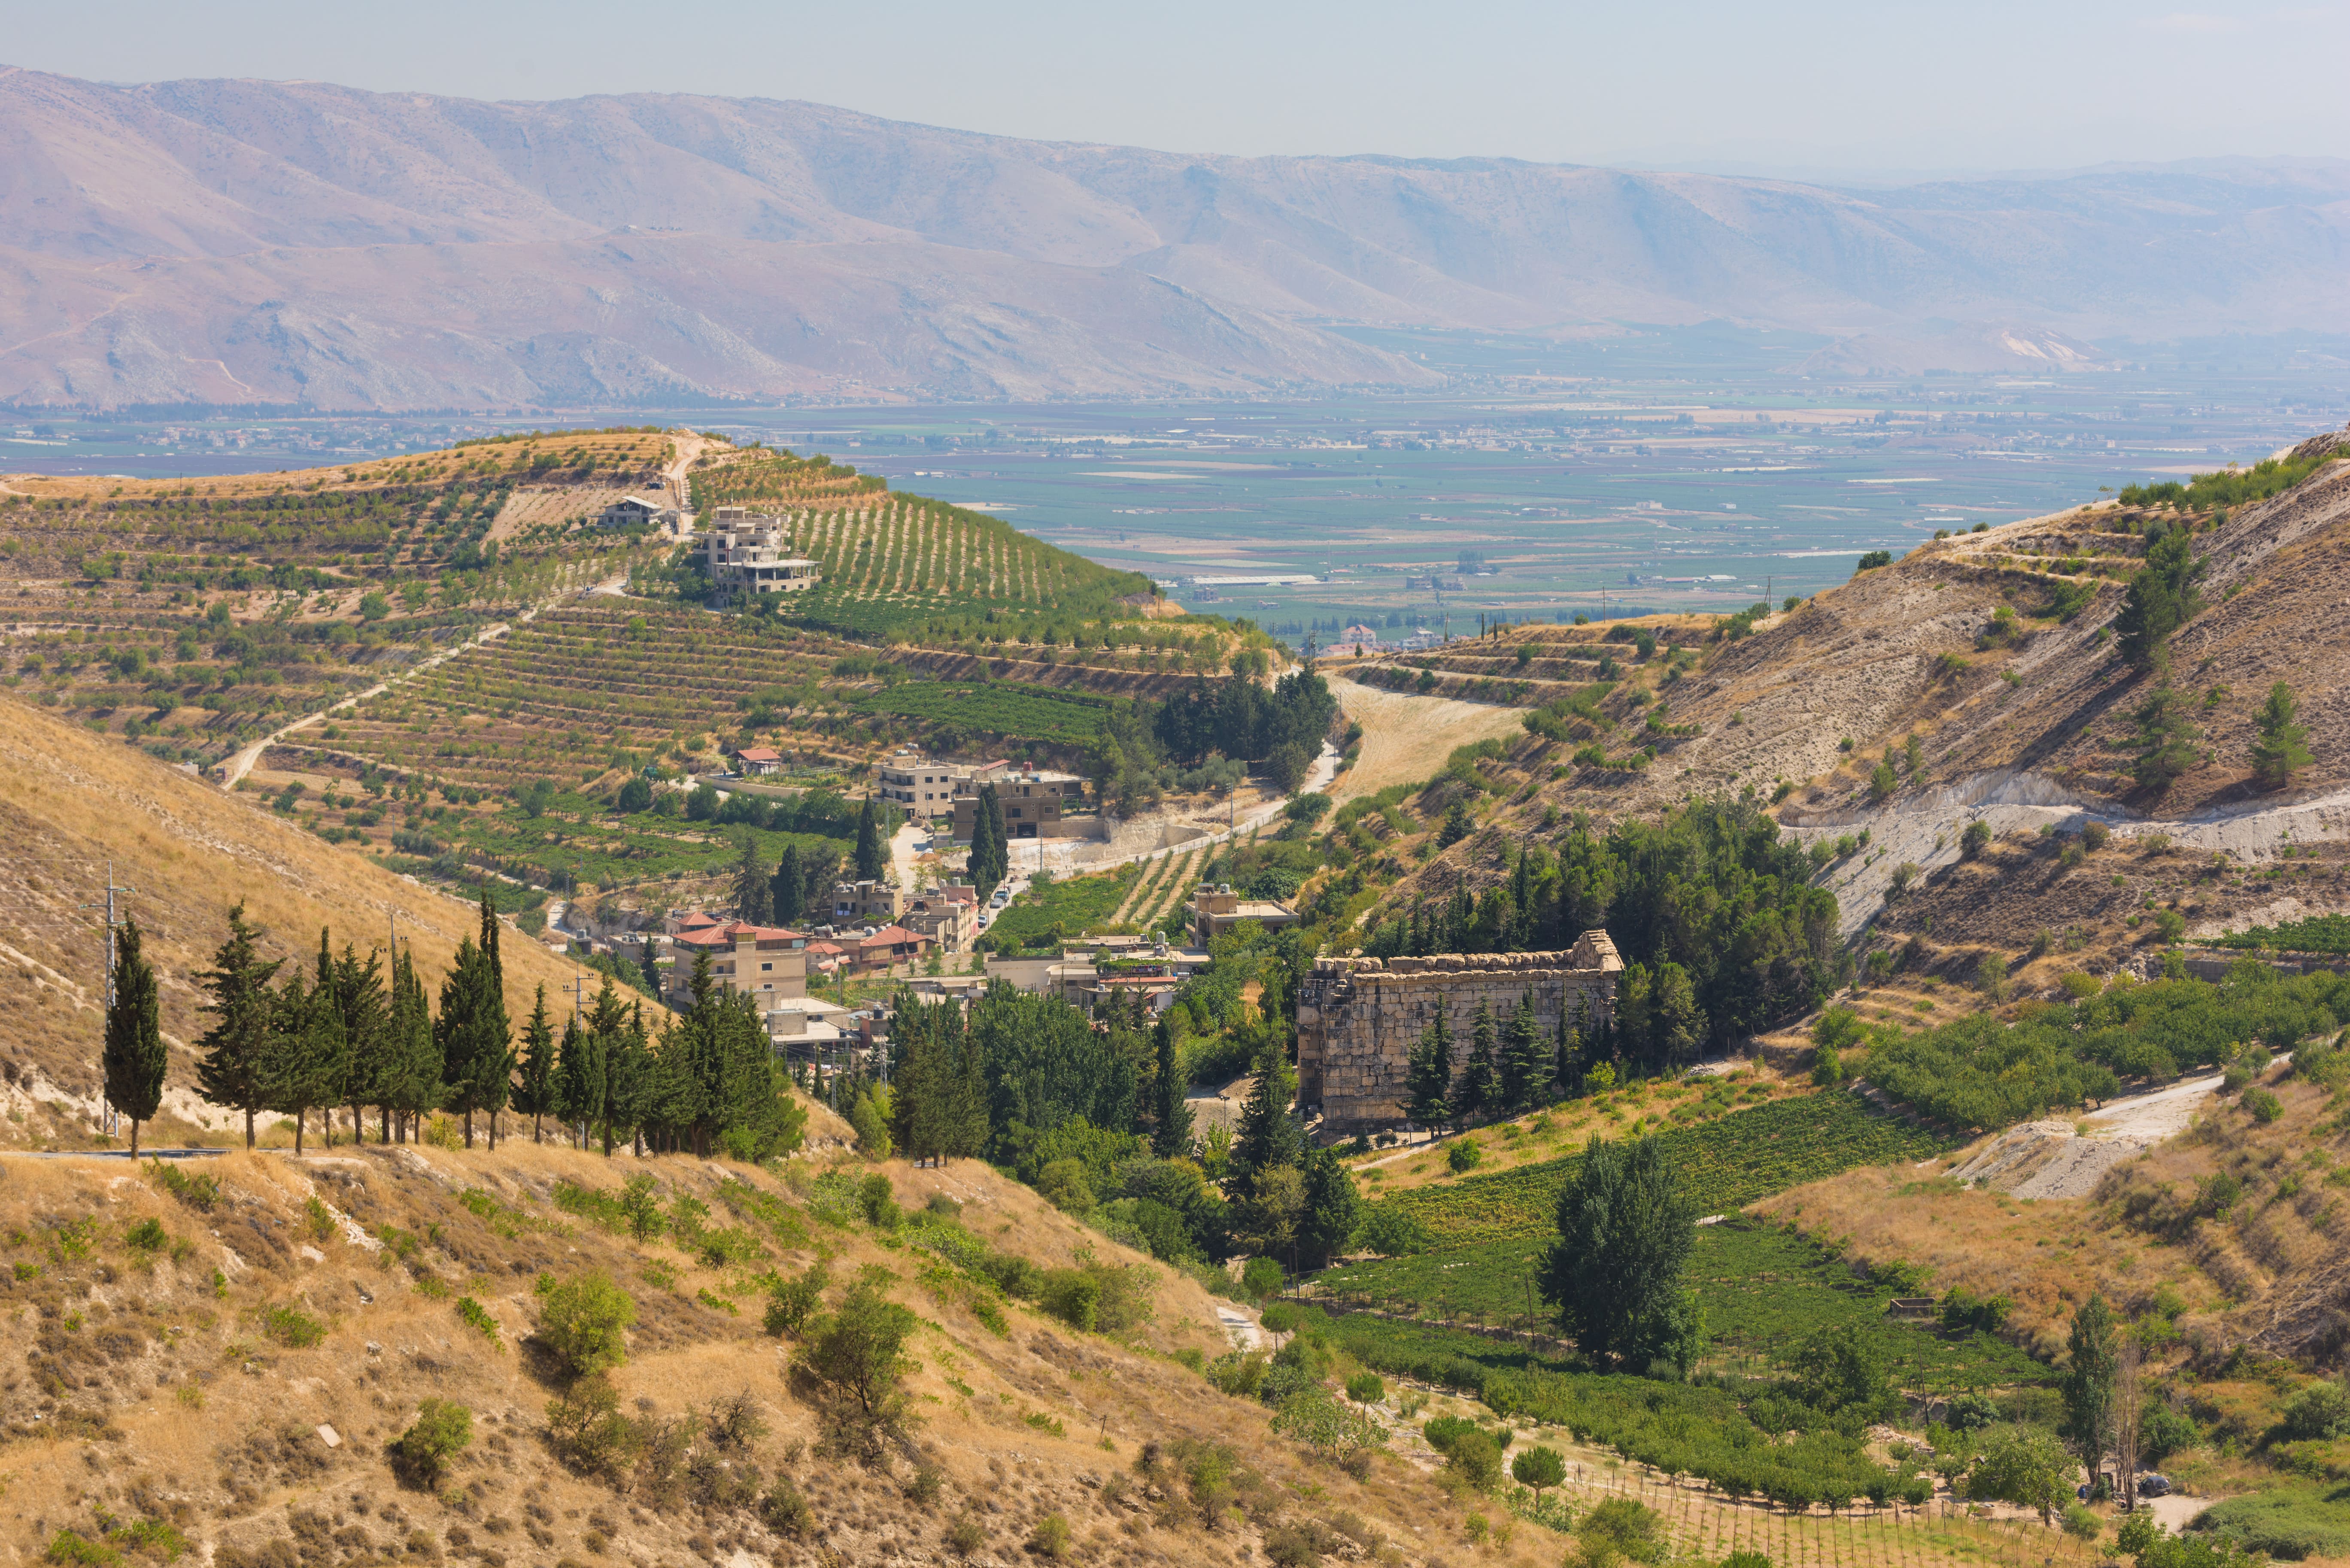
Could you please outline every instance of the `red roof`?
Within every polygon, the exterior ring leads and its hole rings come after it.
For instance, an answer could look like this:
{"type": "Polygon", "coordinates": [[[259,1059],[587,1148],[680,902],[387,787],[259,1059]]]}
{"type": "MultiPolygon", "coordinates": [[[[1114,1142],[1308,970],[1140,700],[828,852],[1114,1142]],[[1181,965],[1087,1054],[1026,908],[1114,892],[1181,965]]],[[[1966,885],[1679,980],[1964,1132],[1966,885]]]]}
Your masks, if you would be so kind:
{"type": "Polygon", "coordinates": [[[879,929],[870,935],[858,939],[859,947],[892,946],[927,940],[899,925],[893,924],[879,929]]]}
{"type": "Polygon", "coordinates": [[[750,747],[738,750],[736,755],[740,760],[750,763],[782,762],[781,754],[773,749],[764,747],[750,747]]]}
{"type": "Polygon", "coordinates": [[[675,940],[677,943],[693,947],[733,947],[740,940],[761,942],[805,940],[805,934],[785,929],[760,927],[738,920],[723,926],[714,924],[680,932],[675,940]]]}
{"type": "Polygon", "coordinates": [[[697,911],[683,918],[680,922],[681,930],[691,930],[717,926],[721,923],[712,917],[701,911],[697,911]]]}

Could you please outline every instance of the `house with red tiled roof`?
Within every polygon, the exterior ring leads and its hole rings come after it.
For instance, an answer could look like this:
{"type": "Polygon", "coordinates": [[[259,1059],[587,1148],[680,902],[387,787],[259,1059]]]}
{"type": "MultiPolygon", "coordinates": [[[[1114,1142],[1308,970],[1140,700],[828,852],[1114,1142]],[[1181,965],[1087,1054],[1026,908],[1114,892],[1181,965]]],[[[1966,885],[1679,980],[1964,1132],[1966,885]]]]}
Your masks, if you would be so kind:
{"type": "Polygon", "coordinates": [[[740,748],[735,754],[745,772],[755,774],[772,774],[782,767],[784,760],[781,754],[773,749],[762,745],[740,748]]]}
{"type": "Polygon", "coordinates": [[[885,969],[894,964],[918,962],[932,944],[931,940],[896,923],[879,928],[869,934],[845,936],[842,940],[851,945],[853,966],[861,972],[885,969]]]}
{"type": "Polygon", "coordinates": [[[672,939],[676,958],[668,977],[671,1003],[675,1006],[690,1005],[692,978],[699,954],[708,953],[712,976],[723,990],[757,996],[764,1008],[778,1000],[806,996],[808,936],[784,928],[762,927],[740,920],[728,923],[682,924],[672,939]]]}

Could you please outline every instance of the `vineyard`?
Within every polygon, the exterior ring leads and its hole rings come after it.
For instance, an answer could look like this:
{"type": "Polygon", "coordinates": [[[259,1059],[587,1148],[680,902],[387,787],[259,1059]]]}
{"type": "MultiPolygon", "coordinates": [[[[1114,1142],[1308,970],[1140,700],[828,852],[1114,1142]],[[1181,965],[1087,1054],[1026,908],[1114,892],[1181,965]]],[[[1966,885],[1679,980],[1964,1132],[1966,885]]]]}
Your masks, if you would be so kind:
{"type": "MultiPolygon", "coordinates": [[[[1837,1256],[1799,1234],[1734,1216],[1699,1231],[1688,1277],[1702,1305],[1708,1345],[1699,1370],[1726,1376],[1777,1376],[1794,1344],[1819,1327],[1875,1340],[1898,1385],[1916,1392],[1937,1392],[2045,1383],[2050,1370],[2011,1345],[1980,1333],[1954,1336],[1887,1319],[1886,1303],[1908,1288],[1901,1282],[1858,1277],[1837,1256]]],[[[1454,1251],[1356,1263],[1318,1276],[1316,1293],[1393,1314],[1514,1332],[1550,1333],[1550,1312],[1535,1293],[1534,1279],[1541,1238],[1491,1242],[1454,1251]]]]}
{"type": "Polygon", "coordinates": [[[997,518],[921,497],[889,493],[879,481],[816,459],[757,451],[691,475],[693,504],[702,513],[720,505],[742,505],[786,518],[795,551],[822,564],[823,584],[787,607],[801,621],[868,636],[899,629],[934,638],[973,635],[1001,617],[1058,621],[1071,636],[1083,621],[1130,618],[1134,611],[1118,601],[1153,590],[1139,574],[1116,572],[1020,533],[997,518]]]}
{"type": "MultiPolygon", "coordinates": [[[[1742,1110],[1692,1127],[1668,1127],[1654,1135],[1669,1152],[1684,1183],[1707,1212],[1727,1211],[1760,1197],[1862,1165],[1923,1160],[1948,1150],[1950,1140],[1904,1122],[1872,1116],[1853,1095],[1828,1093],[1799,1096],[1742,1110]]],[[[1552,1231],[1556,1196],[1579,1157],[1570,1156],[1488,1176],[1408,1189],[1381,1199],[1418,1218],[1440,1249],[1546,1235],[1552,1231]]]]}
{"type": "Polygon", "coordinates": [[[946,725],[966,733],[1043,740],[1076,745],[1088,745],[1099,735],[1105,716],[1116,700],[1078,692],[994,683],[924,681],[905,683],[858,698],[854,705],[863,711],[889,714],[946,725]]]}
{"type": "Polygon", "coordinates": [[[2242,950],[2262,950],[2333,955],[2350,955],[2350,916],[2329,914],[2309,917],[2273,927],[2253,926],[2241,931],[2201,940],[2204,945],[2242,950]]]}

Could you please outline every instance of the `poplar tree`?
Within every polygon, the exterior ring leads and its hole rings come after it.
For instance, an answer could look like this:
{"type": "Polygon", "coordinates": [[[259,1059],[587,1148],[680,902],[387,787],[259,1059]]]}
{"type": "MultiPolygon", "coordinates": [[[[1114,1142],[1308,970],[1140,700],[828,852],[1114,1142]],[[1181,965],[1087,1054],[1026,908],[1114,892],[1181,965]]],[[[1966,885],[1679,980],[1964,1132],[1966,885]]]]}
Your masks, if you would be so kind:
{"type": "Polygon", "coordinates": [[[519,1064],[519,1079],[515,1087],[512,1103],[517,1113],[532,1116],[533,1143],[543,1143],[542,1118],[554,1106],[554,1088],[556,1056],[556,1040],[546,1008],[546,986],[542,981],[537,988],[533,1012],[525,1029],[519,1064]]]}
{"type": "Polygon", "coordinates": [[[1194,1119],[1185,1094],[1186,1087],[1173,1031],[1168,1019],[1162,1015],[1154,1027],[1154,1042],[1157,1062],[1155,1122],[1153,1132],[1153,1150],[1160,1158],[1172,1159],[1189,1156],[1194,1134],[1194,1119]]]}
{"type": "Polygon", "coordinates": [[[229,911],[229,935],[214,955],[214,967],[197,977],[210,995],[203,1008],[215,1021],[199,1040],[198,1084],[208,1101],[244,1114],[248,1150],[255,1146],[255,1114],[269,1106],[265,1075],[271,1039],[275,1000],[269,986],[283,961],[260,961],[257,951],[258,929],[245,923],[242,901],[229,911]]]}
{"type": "Polygon", "coordinates": [[[169,1063],[160,1034],[160,1000],[156,971],[143,958],[141,933],[135,920],[127,919],[117,941],[111,1001],[105,1022],[102,1056],[107,1102],[130,1123],[130,1153],[135,1161],[138,1153],[140,1127],[159,1110],[169,1063]]]}
{"type": "Polygon", "coordinates": [[[2068,1364],[2061,1386],[2067,1413],[2062,1434],[2079,1456],[2094,1487],[2115,1431],[2114,1386],[2117,1365],[2117,1345],[2113,1314],[2100,1293],[2094,1291],[2086,1302],[2074,1311],[2070,1331],[2068,1364]]]}

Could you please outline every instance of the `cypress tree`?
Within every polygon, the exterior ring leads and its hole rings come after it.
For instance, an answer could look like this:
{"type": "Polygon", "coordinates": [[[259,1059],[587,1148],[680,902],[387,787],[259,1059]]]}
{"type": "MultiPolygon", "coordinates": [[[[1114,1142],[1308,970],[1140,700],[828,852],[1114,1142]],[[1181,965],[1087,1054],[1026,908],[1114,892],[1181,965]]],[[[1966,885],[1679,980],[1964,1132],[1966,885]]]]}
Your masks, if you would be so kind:
{"type": "Polygon", "coordinates": [[[386,1086],[395,1070],[390,1024],[381,976],[380,955],[372,950],[364,962],[359,959],[352,945],[347,942],[333,968],[331,983],[336,1003],[342,1016],[347,1053],[344,1078],[338,1099],[351,1109],[354,1143],[363,1143],[363,1107],[384,1102],[386,1086]]]}
{"type": "Polygon", "coordinates": [[[658,999],[662,992],[661,976],[657,961],[656,947],[648,930],[642,948],[640,965],[647,989],[658,999]]]}
{"type": "Polygon", "coordinates": [[[553,1106],[556,1051],[551,1022],[547,1014],[546,987],[542,981],[537,988],[534,1009],[525,1030],[520,1062],[520,1076],[512,1099],[516,1113],[532,1116],[533,1142],[543,1142],[541,1120],[553,1106]]]}
{"type": "Polygon", "coordinates": [[[1345,1252],[1362,1220],[1362,1205],[1352,1178],[1335,1147],[1309,1148],[1304,1160],[1307,1214],[1300,1234],[1302,1266],[1311,1269],[1324,1267],[1345,1252]]]}
{"type": "Polygon", "coordinates": [[[497,1117],[510,1101],[515,1057],[513,1047],[513,1033],[506,1007],[500,944],[502,925],[485,883],[483,890],[481,918],[483,932],[482,946],[485,958],[485,989],[480,1023],[483,1039],[479,1102],[489,1116],[489,1147],[495,1149],[498,1133],[497,1117]]]}
{"type": "Polygon", "coordinates": [[[763,927],[769,922],[773,891],[769,877],[761,867],[755,833],[746,827],[743,835],[735,877],[735,899],[738,916],[743,920],[763,927]]]}
{"type": "Polygon", "coordinates": [[[302,971],[296,970],[275,997],[270,1037],[263,1056],[262,1080],[268,1097],[265,1107],[292,1115],[296,1129],[296,1154],[303,1153],[307,1110],[333,1104],[338,1096],[347,1055],[338,1010],[330,986],[323,991],[307,984],[302,971]]]}
{"type": "Polygon", "coordinates": [[[864,799],[858,821],[855,858],[858,877],[865,880],[879,880],[889,866],[887,851],[879,833],[877,797],[869,792],[864,799]]]}
{"type": "Polygon", "coordinates": [[[587,1094],[588,1037],[576,1012],[567,1021],[557,1046],[557,1065],[551,1087],[551,1109],[573,1147],[579,1147],[578,1128],[587,1118],[588,1108],[597,1102],[587,1094]]]}
{"type": "Polygon", "coordinates": [[[779,924],[789,928],[804,919],[806,909],[805,875],[797,846],[786,843],[771,880],[771,905],[774,919],[779,924]]]}
{"type": "Polygon", "coordinates": [[[1184,1092],[1188,1085],[1184,1081],[1173,1031],[1168,1020],[1162,1015],[1154,1027],[1154,1041],[1157,1061],[1156,1081],[1157,1101],[1153,1138],[1154,1152],[1161,1158],[1177,1158],[1190,1155],[1194,1127],[1193,1116],[1184,1092]]]}
{"type": "Polygon", "coordinates": [[[215,952],[214,967],[198,976],[210,996],[203,1009],[216,1020],[197,1043],[203,1054],[198,1064],[198,1083],[209,1101],[244,1115],[248,1150],[255,1146],[255,1113],[266,1108],[269,1097],[264,1076],[271,1040],[275,1001],[269,986],[283,961],[260,961],[255,949],[259,929],[244,923],[242,901],[229,911],[229,936],[215,952]]]}
{"type": "Polygon", "coordinates": [[[395,955],[388,1054],[390,1067],[381,1102],[387,1142],[391,1137],[393,1117],[398,1116],[402,1141],[417,1135],[416,1117],[440,1106],[447,1096],[442,1045],[423,984],[415,969],[412,954],[395,955]]]}
{"type": "Polygon", "coordinates": [[[141,952],[141,934],[134,919],[126,920],[117,942],[112,999],[105,1022],[102,1056],[107,1102],[130,1123],[130,1153],[135,1161],[138,1153],[140,1127],[159,1110],[169,1063],[160,1034],[160,1003],[157,976],[141,952]]]}
{"type": "Polygon", "coordinates": [[[473,1147],[473,1114],[479,1110],[494,1114],[505,1104],[512,1066],[511,1031],[505,1012],[496,946],[498,921],[486,885],[481,898],[482,940],[462,939],[453,968],[444,979],[436,1029],[448,1090],[443,1107],[463,1115],[466,1147],[473,1147]]]}
{"type": "Polygon", "coordinates": [[[1242,1197],[1254,1198],[1260,1176],[1273,1169],[1299,1165],[1305,1149],[1303,1129],[1288,1111],[1293,1085],[1276,1045],[1268,1042],[1255,1061],[1256,1081],[1243,1109],[1230,1152],[1231,1165],[1242,1197]]]}

